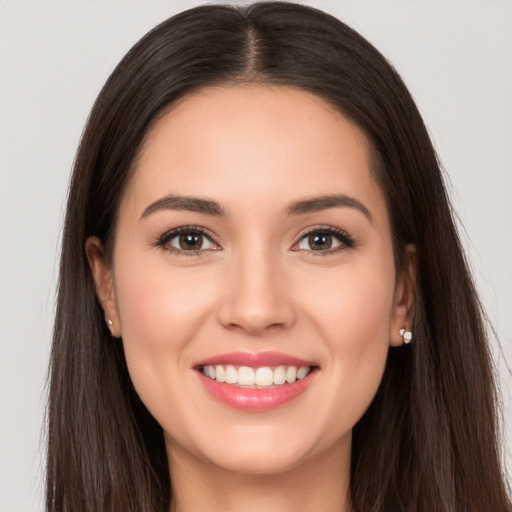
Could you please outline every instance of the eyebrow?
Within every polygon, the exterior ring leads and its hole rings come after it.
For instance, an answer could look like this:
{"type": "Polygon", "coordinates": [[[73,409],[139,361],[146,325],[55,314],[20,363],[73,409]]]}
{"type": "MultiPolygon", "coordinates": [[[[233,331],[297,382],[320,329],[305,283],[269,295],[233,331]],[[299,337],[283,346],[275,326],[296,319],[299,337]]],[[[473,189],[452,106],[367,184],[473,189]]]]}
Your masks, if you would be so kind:
{"type": "Polygon", "coordinates": [[[374,220],[368,208],[360,201],[352,197],[341,194],[342,195],[329,195],[311,198],[311,199],[300,200],[293,203],[288,207],[287,211],[288,215],[298,215],[316,212],[332,208],[343,207],[347,207],[357,209],[366,216],[369,221],[373,224],[374,220]]]}
{"type": "Polygon", "coordinates": [[[158,211],[167,210],[190,211],[215,216],[227,216],[227,211],[217,202],[209,199],[186,196],[173,195],[169,195],[157,200],[148,206],[147,206],[141,216],[142,219],[158,211]]]}
{"type": "MultiPolygon", "coordinates": [[[[161,198],[147,206],[142,214],[141,219],[159,211],[171,210],[180,211],[188,211],[220,217],[224,217],[228,215],[227,210],[216,201],[205,198],[175,195],[168,195],[161,198]]],[[[353,208],[358,210],[366,216],[369,221],[373,224],[374,220],[370,212],[366,206],[357,199],[341,194],[343,195],[329,195],[296,201],[290,204],[286,210],[286,214],[291,216],[317,212],[332,208],[345,207],[353,208]]]]}

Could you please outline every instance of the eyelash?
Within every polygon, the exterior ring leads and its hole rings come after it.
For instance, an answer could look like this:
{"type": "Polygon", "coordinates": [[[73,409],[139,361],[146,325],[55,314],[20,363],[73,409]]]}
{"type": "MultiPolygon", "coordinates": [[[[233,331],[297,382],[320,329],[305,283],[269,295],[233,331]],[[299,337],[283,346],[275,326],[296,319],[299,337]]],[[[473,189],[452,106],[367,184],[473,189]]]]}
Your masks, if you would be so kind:
{"type": "Polygon", "coordinates": [[[162,235],[155,241],[154,245],[164,249],[169,252],[182,256],[194,256],[209,252],[211,251],[203,249],[195,250],[186,250],[178,249],[169,245],[169,242],[173,239],[183,234],[195,234],[201,235],[211,241],[215,245],[220,247],[220,246],[211,232],[199,226],[189,225],[191,226],[183,226],[170,230],[162,235]]]}
{"type": "MultiPolygon", "coordinates": [[[[182,226],[171,230],[163,234],[155,240],[154,245],[164,249],[169,252],[182,256],[195,256],[213,251],[220,250],[219,249],[207,250],[209,249],[187,250],[178,249],[169,245],[170,241],[183,234],[198,234],[203,236],[209,240],[215,245],[220,248],[220,245],[211,232],[199,226],[190,225],[192,226],[182,226]]],[[[300,253],[301,249],[293,249],[301,243],[301,241],[314,234],[319,234],[331,236],[335,238],[340,242],[339,246],[332,249],[324,250],[304,250],[313,256],[325,256],[333,254],[356,247],[358,241],[344,231],[340,229],[329,226],[315,226],[302,233],[297,241],[292,245],[292,250],[300,253]]]]}
{"type": "Polygon", "coordinates": [[[328,225],[319,225],[308,229],[307,231],[300,235],[298,241],[293,244],[293,247],[298,246],[301,241],[314,234],[319,234],[331,236],[340,242],[339,246],[331,249],[314,251],[315,250],[307,250],[308,254],[312,256],[317,257],[332,255],[348,249],[354,249],[357,245],[357,240],[345,231],[328,225]]]}

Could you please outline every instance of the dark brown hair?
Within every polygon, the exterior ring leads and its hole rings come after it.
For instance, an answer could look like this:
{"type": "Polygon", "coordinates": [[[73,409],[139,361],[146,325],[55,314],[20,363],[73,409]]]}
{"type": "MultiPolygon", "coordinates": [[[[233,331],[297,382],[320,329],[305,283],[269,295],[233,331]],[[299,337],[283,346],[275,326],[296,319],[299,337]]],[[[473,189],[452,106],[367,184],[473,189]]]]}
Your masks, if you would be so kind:
{"type": "Polygon", "coordinates": [[[319,10],[289,3],[259,3],[248,7],[202,6],[180,13],[154,28],[129,51],[108,79],[91,112],[77,154],[70,187],[63,237],[58,299],[51,359],[48,415],[47,512],[165,512],[170,508],[172,491],[162,430],[137,397],[128,375],[121,342],[113,342],[104,321],[84,249],[87,236],[99,236],[107,250],[113,243],[120,200],[147,129],[172,102],[200,88],[249,82],[293,86],[320,96],[353,121],[367,134],[381,163],[377,176],[388,201],[398,266],[406,243],[417,245],[418,277],[413,344],[390,350],[383,380],[372,405],[354,428],[350,491],[355,512],[454,512],[511,511],[501,467],[496,425],[497,401],[481,308],[459,242],[436,155],[419,112],[398,74],[378,51],[350,27],[319,10]]]}

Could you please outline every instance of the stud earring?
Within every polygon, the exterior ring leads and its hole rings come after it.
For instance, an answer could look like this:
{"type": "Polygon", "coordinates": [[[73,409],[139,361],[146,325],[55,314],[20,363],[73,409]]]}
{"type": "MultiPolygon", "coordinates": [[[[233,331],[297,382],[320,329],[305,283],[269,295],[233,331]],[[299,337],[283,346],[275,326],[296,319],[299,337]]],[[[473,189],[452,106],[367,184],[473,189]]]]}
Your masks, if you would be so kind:
{"type": "Polygon", "coordinates": [[[107,319],[107,325],[110,332],[112,336],[114,336],[114,332],[113,323],[111,320],[112,319],[107,319]]]}
{"type": "Polygon", "coordinates": [[[399,330],[399,334],[403,339],[404,344],[408,344],[411,342],[412,338],[412,332],[407,330],[404,328],[403,328],[399,330]]]}

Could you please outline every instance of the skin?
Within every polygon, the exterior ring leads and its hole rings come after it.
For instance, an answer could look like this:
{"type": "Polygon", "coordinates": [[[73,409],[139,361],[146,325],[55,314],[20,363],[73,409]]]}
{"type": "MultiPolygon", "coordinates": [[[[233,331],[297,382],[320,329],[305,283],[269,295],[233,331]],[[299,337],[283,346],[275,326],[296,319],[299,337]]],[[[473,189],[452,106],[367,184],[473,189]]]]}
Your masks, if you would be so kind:
{"type": "MultiPolygon", "coordinates": [[[[346,510],[352,428],[368,407],[380,383],[389,346],[403,344],[397,331],[412,324],[415,272],[414,258],[409,256],[399,276],[395,271],[390,223],[385,198],[373,176],[370,146],[363,132],[318,97],[293,88],[246,86],[207,89],[185,97],[156,122],[145,139],[135,171],[122,198],[112,261],[105,261],[99,239],[92,237],[87,242],[86,249],[106,318],[111,320],[114,334],[122,339],[131,378],[140,397],[164,430],[177,511],[204,510],[235,511],[346,510]],[[269,411],[242,411],[223,405],[206,392],[193,365],[199,360],[234,351],[276,351],[316,362],[319,368],[306,392],[287,404],[269,411]],[[207,198],[221,204],[226,216],[161,208],[144,216],[147,207],[168,194],[207,198]],[[286,210],[294,201],[341,193],[362,203],[372,219],[357,208],[345,205],[291,216],[286,210]],[[212,235],[200,251],[184,253],[175,239],[163,246],[156,244],[163,234],[179,226],[201,226],[212,235]],[[331,226],[350,235],[352,246],[331,238],[336,248],[313,251],[305,232],[331,226]]],[[[414,256],[414,247],[407,247],[407,254],[414,256]]]]}

